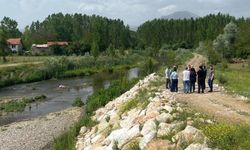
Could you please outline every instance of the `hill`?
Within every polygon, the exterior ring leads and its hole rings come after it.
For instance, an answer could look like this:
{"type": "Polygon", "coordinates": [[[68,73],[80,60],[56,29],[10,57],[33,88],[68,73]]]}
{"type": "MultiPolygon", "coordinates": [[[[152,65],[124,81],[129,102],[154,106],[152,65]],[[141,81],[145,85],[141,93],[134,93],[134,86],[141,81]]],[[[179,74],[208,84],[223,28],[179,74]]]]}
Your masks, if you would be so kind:
{"type": "Polygon", "coordinates": [[[166,16],[161,17],[164,19],[170,19],[168,20],[172,19],[176,19],[174,20],[179,19],[185,19],[198,18],[199,16],[191,12],[187,11],[179,11],[175,12],[166,16]]]}

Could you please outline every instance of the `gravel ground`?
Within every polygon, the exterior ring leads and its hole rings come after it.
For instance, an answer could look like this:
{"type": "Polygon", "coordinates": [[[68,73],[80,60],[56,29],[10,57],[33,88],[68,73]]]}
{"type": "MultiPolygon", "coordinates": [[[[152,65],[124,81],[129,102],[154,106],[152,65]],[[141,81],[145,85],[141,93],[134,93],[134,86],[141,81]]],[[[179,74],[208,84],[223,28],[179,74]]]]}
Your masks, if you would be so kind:
{"type": "Polygon", "coordinates": [[[32,120],[25,121],[14,123],[0,127],[0,150],[37,150],[42,149],[45,147],[64,131],[68,128],[75,122],[77,121],[82,114],[82,108],[70,108],[63,111],[49,114],[47,116],[36,118],[32,120]]]}

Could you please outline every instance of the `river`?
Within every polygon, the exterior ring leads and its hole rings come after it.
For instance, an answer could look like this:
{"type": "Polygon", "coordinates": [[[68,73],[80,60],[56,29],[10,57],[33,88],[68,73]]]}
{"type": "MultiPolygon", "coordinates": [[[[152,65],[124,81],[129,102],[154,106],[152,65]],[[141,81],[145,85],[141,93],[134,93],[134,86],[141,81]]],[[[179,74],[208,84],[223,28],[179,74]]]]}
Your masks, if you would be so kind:
{"type": "Polygon", "coordinates": [[[100,73],[90,76],[66,79],[62,79],[58,80],[54,79],[43,81],[31,83],[24,84],[20,84],[8,87],[2,88],[0,90],[0,100],[8,98],[12,99],[19,98],[28,97],[32,97],[43,94],[47,96],[46,100],[43,102],[31,104],[30,106],[27,106],[23,112],[10,113],[6,115],[0,117],[0,126],[15,122],[16,122],[33,118],[45,115],[52,112],[62,111],[61,110],[69,108],[76,97],[80,97],[84,103],[86,101],[87,97],[97,90],[103,88],[107,88],[112,80],[117,79],[122,76],[126,76],[129,80],[130,79],[138,77],[139,73],[139,68],[135,68],[122,72],[116,73],[118,72],[110,73],[100,73]],[[59,84],[65,86],[65,88],[59,88],[59,84]]]}

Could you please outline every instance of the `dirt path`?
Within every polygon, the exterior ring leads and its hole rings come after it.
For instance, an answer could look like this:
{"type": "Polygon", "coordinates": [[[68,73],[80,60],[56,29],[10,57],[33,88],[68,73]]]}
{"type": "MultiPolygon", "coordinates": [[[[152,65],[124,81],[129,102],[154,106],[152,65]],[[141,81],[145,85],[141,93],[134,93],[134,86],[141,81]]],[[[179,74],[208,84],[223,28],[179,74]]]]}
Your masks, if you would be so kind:
{"type": "Polygon", "coordinates": [[[27,62],[25,63],[18,63],[6,64],[2,64],[0,65],[0,69],[3,68],[11,67],[15,67],[25,65],[38,65],[44,63],[42,62],[27,62]]]}
{"type": "MultiPolygon", "coordinates": [[[[203,112],[221,121],[237,123],[250,123],[250,104],[244,102],[241,98],[226,94],[220,87],[216,86],[213,93],[207,93],[208,89],[206,89],[205,94],[200,94],[196,93],[192,94],[183,94],[182,89],[182,69],[179,74],[180,78],[179,86],[180,88],[180,92],[176,97],[178,101],[186,103],[194,109],[198,111],[203,112]]],[[[200,64],[205,62],[207,61],[205,57],[201,55],[197,54],[194,55],[196,56],[187,63],[188,64],[194,65],[196,69],[200,64]]],[[[197,87],[196,90],[197,92],[197,87]]]]}
{"type": "Polygon", "coordinates": [[[52,113],[48,115],[43,117],[37,118],[31,120],[18,122],[3,126],[0,126],[0,150],[37,150],[46,148],[46,146],[62,133],[69,128],[72,124],[76,122],[82,114],[82,108],[71,108],[58,112],[52,113]]]}

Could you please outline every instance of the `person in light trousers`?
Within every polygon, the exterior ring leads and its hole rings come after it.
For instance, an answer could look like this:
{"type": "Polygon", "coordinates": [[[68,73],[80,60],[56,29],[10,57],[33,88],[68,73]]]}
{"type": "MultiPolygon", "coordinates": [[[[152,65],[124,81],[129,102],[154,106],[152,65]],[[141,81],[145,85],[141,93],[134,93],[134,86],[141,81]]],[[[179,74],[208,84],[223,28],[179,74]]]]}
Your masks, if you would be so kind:
{"type": "Polygon", "coordinates": [[[187,66],[183,72],[183,91],[185,94],[189,93],[190,87],[189,88],[190,84],[190,72],[187,66]]]}

